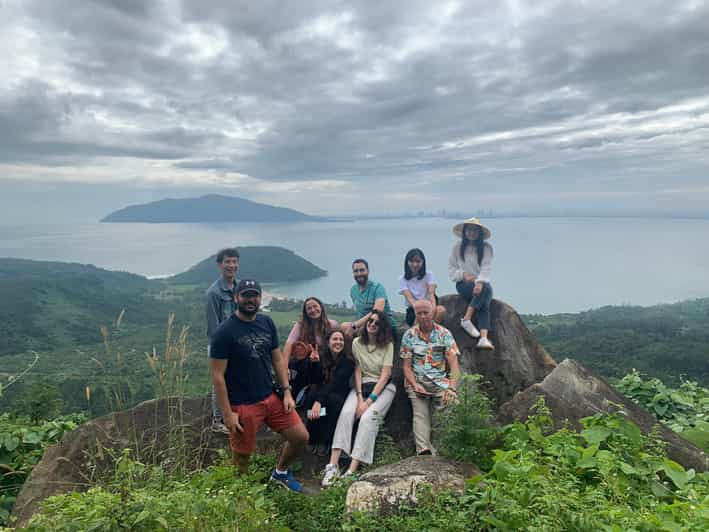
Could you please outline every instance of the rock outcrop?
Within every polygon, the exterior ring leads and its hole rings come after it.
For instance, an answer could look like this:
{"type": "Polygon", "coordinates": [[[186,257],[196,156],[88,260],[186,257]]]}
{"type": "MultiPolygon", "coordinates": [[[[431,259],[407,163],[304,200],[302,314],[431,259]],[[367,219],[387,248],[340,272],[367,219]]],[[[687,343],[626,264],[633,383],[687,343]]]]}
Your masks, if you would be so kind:
{"type": "MultiPolygon", "coordinates": [[[[114,458],[125,448],[137,449],[132,456],[144,461],[158,463],[165,459],[173,460],[182,457],[194,466],[211,464],[216,456],[216,450],[228,446],[226,436],[211,432],[211,403],[207,396],[182,400],[170,399],[153,400],[142,403],[129,410],[114,413],[91,420],[62,438],[61,442],[48,448],[26,481],[14,505],[13,517],[18,528],[26,524],[42,500],[53,495],[70,491],[82,491],[106,472],[113,470],[114,458]]],[[[268,450],[280,445],[281,439],[277,434],[269,433],[259,439],[260,450],[268,450]]]]}
{"type": "Polygon", "coordinates": [[[575,360],[567,359],[560,364],[542,381],[517,394],[500,408],[498,415],[498,421],[503,424],[525,419],[529,416],[531,407],[535,404],[538,398],[543,397],[547,406],[551,411],[557,429],[569,424],[575,428],[580,428],[580,419],[599,413],[621,410],[646,434],[659,426],[659,436],[668,443],[668,456],[685,467],[701,471],[709,471],[709,457],[698,448],[668,428],[658,422],[651,414],[616,391],[603,379],[594,375],[586,368],[575,360]]]}
{"type": "Polygon", "coordinates": [[[393,464],[383,466],[365,474],[357,481],[350,485],[346,496],[345,507],[347,512],[358,511],[384,513],[397,509],[402,505],[412,505],[416,503],[418,493],[424,485],[429,486],[433,494],[443,491],[464,492],[465,479],[480,473],[474,466],[454,462],[443,458],[430,456],[414,456],[393,464]]]}
{"type": "MultiPolygon", "coordinates": [[[[446,316],[443,325],[452,332],[461,351],[460,362],[462,372],[481,374],[488,383],[486,390],[498,405],[510,399],[518,392],[544,379],[556,366],[556,362],[538,342],[512,307],[498,300],[493,300],[491,306],[491,316],[492,328],[489,337],[496,347],[494,351],[478,350],[476,347],[477,341],[465,333],[460,326],[460,317],[464,314],[467,304],[464,299],[456,295],[447,295],[440,298],[439,303],[446,308],[446,316]]],[[[412,448],[411,431],[411,419],[412,415],[410,402],[404,391],[402,361],[395,355],[392,379],[397,388],[397,394],[387,417],[386,428],[404,448],[412,448]]],[[[399,330],[399,335],[403,334],[403,330],[399,330]]]]}

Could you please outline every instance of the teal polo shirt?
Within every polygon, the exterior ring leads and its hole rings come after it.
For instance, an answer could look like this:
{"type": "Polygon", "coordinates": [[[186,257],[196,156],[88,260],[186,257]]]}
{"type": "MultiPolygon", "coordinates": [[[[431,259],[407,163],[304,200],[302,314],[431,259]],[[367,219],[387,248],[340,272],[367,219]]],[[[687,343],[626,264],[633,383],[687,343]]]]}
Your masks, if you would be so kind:
{"type": "Polygon", "coordinates": [[[394,319],[384,286],[377,282],[369,280],[366,285],[364,290],[360,291],[358,284],[353,285],[351,289],[350,294],[356,313],[358,319],[369,313],[372,309],[376,300],[383,298],[385,302],[384,312],[393,328],[395,327],[394,319]]]}

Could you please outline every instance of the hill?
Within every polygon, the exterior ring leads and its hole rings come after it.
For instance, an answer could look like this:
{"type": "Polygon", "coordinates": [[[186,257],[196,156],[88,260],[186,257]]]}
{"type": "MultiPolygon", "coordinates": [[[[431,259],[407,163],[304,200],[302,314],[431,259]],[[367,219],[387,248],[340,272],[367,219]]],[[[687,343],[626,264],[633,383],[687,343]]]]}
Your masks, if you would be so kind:
{"type": "Polygon", "coordinates": [[[292,222],[325,221],[325,218],[311,216],[295,210],[258,203],[237,197],[218,195],[206,195],[198,198],[166,199],[138,205],[129,206],[113,212],[103,218],[101,222],[123,223],[130,222],[155,223],[214,223],[237,222],[271,222],[275,223],[292,222]]]}
{"type": "MultiPolygon", "coordinates": [[[[238,278],[254,278],[263,283],[276,282],[290,282],[308,280],[327,275],[327,272],[289,250],[281,247],[269,246],[245,246],[238,247],[240,255],[238,278]]],[[[212,283],[217,276],[216,255],[212,255],[196,264],[186,271],[165,279],[172,284],[195,284],[208,285],[212,283]]]]}
{"type": "Polygon", "coordinates": [[[558,360],[568,357],[574,358],[606,377],[620,377],[634,369],[676,385],[682,377],[700,382],[703,386],[709,385],[709,297],[683,302],[648,307],[630,306],[608,306],[576,314],[530,315],[524,317],[525,321],[548,351],[558,360]]]}
{"type": "Polygon", "coordinates": [[[4,339],[0,344],[0,356],[30,350],[42,350],[53,349],[59,346],[78,345],[101,340],[98,324],[111,324],[122,309],[137,322],[164,322],[168,309],[151,295],[157,287],[154,282],[135,274],[105,270],[91,265],[0,258],[0,337],[4,339]]]}

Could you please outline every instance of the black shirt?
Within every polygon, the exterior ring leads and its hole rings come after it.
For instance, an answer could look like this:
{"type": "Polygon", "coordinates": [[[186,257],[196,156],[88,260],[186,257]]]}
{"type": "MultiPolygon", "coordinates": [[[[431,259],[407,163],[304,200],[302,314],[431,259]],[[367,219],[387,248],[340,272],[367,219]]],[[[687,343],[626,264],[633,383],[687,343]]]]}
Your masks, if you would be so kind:
{"type": "Polygon", "coordinates": [[[225,378],[230,404],[235,405],[256,403],[265,399],[273,392],[272,350],[278,348],[278,337],[275,325],[270,317],[260,314],[252,321],[243,321],[234,313],[230,318],[221,323],[212,337],[210,351],[211,358],[228,360],[225,378]]]}

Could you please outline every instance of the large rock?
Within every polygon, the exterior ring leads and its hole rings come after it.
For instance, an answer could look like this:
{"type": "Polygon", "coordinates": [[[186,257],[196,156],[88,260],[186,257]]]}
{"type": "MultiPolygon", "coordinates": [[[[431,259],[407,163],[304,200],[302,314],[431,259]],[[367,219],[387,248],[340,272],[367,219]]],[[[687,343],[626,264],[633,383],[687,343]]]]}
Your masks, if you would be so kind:
{"type": "Polygon", "coordinates": [[[502,423],[509,423],[515,420],[525,420],[530,414],[530,410],[539,398],[543,397],[547,406],[551,411],[557,428],[570,424],[575,428],[581,428],[580,419],[602,412],[608,412],[621,410],[646,434],[659,425],[659,436],[668,443],[668,456],[685,467],[701,471],[709,471],[709,457],[698,448],[668,428],[658,422],[651,414],[616,391],[603,379],[594,375],[590,371],[575,360],[567,359],[560,364],[542,381],[517,394],[500,408],[497,420],[502,423]]]}
{"type": "MultiPolygon", "coordinates": [[[[459,295],[447,295],[440,298],[439,303],[446,308],[446,316],[443,325],[452,332],[461,351],[460,361],[461,369],[464,373],[481,374],[488,383],[486,390],[498,405],[512,398],[514,394],[545,378],[556,367],[556,362],[538,342],[512,307],[498,300],[493,300],[491,306],[492,329],[489,336],[496,347],[494,351],[479,350],[476,348],[477,340],[466,334],[460,326],[460,320],[467,306],[467,302],[459,295]]],[[[397,394],[386,421],[388,430],[404,448],[413,448],[411,429],[412,412],[409,399],[404,391],[402,362],[399,356],[395,356],[392,379],[397,388],[397,394]]],[[[403,332],[400,328],[399,339],[403,332]]]]}
{"type": "Polygon", "coordinates": [[[465,479],[480,473],[475,466],[453,462],[443,458],[430,456],[414,456],[393,464],[383,466],[365,474],[357,481],[350,485],[346,497],[345,507],[348,512],[357,511],[383,513],[395,510],[401,506],[417,504],[417,495],[424,486],[429,486],[433,494],[443,491],[463,492],[465,485],[465,479]]]}
{"type": "MultiPolygon", "coordinates": [[[[228,446],[227,436],[211,433],[211,403],[207,396],[182,400],[164,399],[144,402],[129,410],[114,413],[94,419],[64,436],[61,442],[48,448],[42,458],[25,483],[15,503],[12,516],[18,528],[26,524],[38,507],[40,502],[50,496],[71,491],[83,491],[104,474],[113,471],[114,459],[124,448],[138,449],[137,458],[148,463],[158,463],[168,460],[185,459],[192,467],[209,465],[214,461],[217,449],[228,446]]],[[[261,451],[280,445],[281,441],[277,434],[269,433],[259,439],[261,451]]]]}

